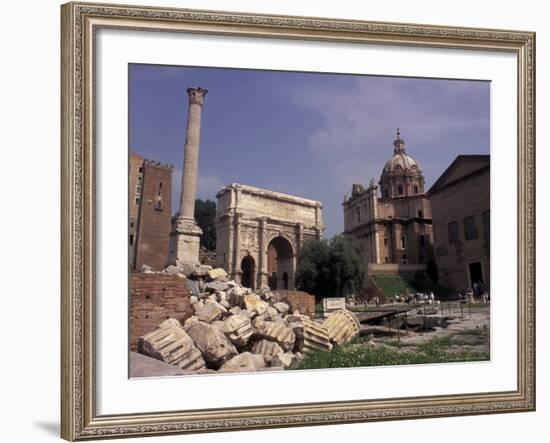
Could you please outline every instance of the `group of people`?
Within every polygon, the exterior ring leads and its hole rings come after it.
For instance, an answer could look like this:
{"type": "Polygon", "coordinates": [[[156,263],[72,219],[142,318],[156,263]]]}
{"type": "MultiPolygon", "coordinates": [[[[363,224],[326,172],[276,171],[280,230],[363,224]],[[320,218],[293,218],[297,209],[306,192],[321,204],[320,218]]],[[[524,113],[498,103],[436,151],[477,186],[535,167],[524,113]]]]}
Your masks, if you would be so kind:
{"type": "Polygon", "coordinates": [[[486,303],[490,301],[490,293],[486,289],[485,285],[481,282],[474,282],[471,288],[462,292],[461,294],[462,298],[467,299],[471,298],[472,299],[481,299],[486,303]]]}

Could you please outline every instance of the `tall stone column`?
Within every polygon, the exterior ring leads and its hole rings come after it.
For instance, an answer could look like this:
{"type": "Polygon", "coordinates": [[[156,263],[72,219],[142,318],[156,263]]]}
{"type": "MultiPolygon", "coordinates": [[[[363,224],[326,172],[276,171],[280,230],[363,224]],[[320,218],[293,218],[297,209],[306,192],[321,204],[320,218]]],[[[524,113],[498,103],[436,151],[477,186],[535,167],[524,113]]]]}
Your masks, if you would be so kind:
{"type": "Polygon", "coordinates": [[[202,233],[194,218],[194,211],[196,195],[201,122],[201,115],[204,102],[204,98],[208,91],[198,87],[187,89],[189,100],[186,138],[184,150],[184,158],[182,174],[179,213],[172,232],[175,255],[174,259],[182,263],[199,264],[199,244],[202,233]]]}
{"type": "Polygon", "coordinates": [[[237,283],[241,283],[241,278],[242,272],[240,266],[241,266],[240,259],[241,233],[241,223],[242,213],[235,212],[234,217],[234,229],[233,262],[232,277],[237,283]]]}
{"type": "Polygon", "coordinates": [[[268,286],[267,254],[266,233],[267,217],[262,217],[259,221],[259,233],[260,237],[259,252],[259,265],[260,269],[259,276],[259,288],[268,288],[268,286]]]}

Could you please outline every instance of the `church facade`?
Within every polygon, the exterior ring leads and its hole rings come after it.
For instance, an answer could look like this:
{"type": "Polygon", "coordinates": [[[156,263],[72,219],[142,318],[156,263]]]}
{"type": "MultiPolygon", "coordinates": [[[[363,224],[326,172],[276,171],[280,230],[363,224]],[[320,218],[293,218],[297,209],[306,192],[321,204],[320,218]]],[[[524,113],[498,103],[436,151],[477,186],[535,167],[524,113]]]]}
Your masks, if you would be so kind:
{"type": "Polygon", "coordinates": [[[433,258],[433,235],[430,200],[425,193],[425,183],[421,168],[415,159],[407,153],[405,143],[398,130],[393,149],[393,156],[388,160],[383,169],[377,186],[373,177],[366,188],[361,184],[353,184],[351,196],[346,196],[343,203],[344,215],[344,232],[353,236],[360,241],[369,269],[375,265],[390,264],[401,265],[416,265],[420,269],[433,258]]]}

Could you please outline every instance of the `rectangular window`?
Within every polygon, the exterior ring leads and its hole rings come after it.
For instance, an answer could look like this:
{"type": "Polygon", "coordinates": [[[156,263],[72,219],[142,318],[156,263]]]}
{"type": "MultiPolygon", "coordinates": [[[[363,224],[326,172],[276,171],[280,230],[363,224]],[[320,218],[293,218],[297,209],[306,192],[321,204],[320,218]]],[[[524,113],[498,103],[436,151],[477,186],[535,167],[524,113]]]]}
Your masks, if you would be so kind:
{"type": "Polygon", "coordinates": [[[475,217],[473,216],[469,216],[463,219],[464,224],[465,238],[467,240],[477,239],[478,238],[478,234],[477,227],[475,223],[475,217]]]}
{"type": "Polygon", "coordinates": [[[416,184],[414,187],[414,193],[417,194],[418,194],[419,190],[418,186],[416,184]]]}
{"type": "Polygon", "coordinates": [[[418,216],[419,218],[423,218],[423,212],[420,208],[418,211],[418,216]]]}
{"type": "Polygon", "coordinates": [[[388,244],[388,238],[386,237],[384,237],[384,246],[387,246],[388,244]]]}
{"type": "Polygon", "coordinates": [[[419,238],[419,242],[421,247],[424,247],[425,245],[425,237],[424,235],[420,235],[419,238]]]}
{"type": "Polygon", "coordinates": [[[402,185],[398,185],[397,191],[398,189],[398,194],[401,195],[403,194],[403,187],[402,185]]]}
{"type": "Polygon", "coordinates": [[[484,239],[489,239],[490,237],[490,212],[489,210],[482,212],[484,239]]]}
{"type": "Polygon", "coordinates": [[[140,201],[140,198],[138,197],[136,197],[134,201],[135,206],[136,205],[139,205],[140,201]]]}
{"type": "Polygon", "coordinates": [[[457,243],[460,241],[459,234],[459,228],[458,223],[455,221],[448,224],[448,233],[449,243],[452,244],[457,243]]]}
{"type": "Polygon", "coordinates": [[[159,189],[162,189],[163,187],[163,182],[159,182],[159,189]]]}
{"type": "Polygon", "coordinates": [[[401,238],[401,248],[404,249],[405,249],[406,245],[405,242],[405,238],[403,235],[401,238]]]}
{"type": "Polygon", "coordinates": [[[129,244],[132,245],[133,245],[134,237],[133,235],[130,235],[129,244]]]}

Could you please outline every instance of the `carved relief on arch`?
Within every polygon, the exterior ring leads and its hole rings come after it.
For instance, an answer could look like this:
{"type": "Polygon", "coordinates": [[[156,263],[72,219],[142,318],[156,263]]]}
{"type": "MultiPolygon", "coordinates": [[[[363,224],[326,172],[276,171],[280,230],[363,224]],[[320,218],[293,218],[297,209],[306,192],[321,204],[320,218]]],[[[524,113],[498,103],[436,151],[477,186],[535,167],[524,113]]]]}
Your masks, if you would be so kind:
{"type": "Polygon", "coordinates": [[[258,229],[256,228],[246,227],[242,229],[241,238],[241,249],[253,249],[258,250],[259,245],[258,244],[258,229]]]}

